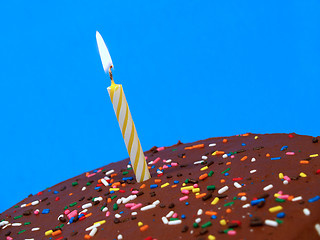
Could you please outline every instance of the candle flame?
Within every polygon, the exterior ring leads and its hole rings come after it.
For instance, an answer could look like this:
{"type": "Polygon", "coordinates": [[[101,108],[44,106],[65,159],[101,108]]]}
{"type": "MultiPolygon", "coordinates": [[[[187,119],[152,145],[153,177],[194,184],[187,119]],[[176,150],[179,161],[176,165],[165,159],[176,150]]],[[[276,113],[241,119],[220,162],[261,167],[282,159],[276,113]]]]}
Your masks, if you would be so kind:
{"type": "MultiPolygon", "coordinates": [[[[110,74],[111,70],[112,67],[113,69],[113,65],[112,60],[107,47],[102,37],[98,31],[96,31],[96,38],[100,55],[103,67],[105,72],[110,74]]],[[[111,73],[111,75],[110,78],[112,75],[111,73]]]]}

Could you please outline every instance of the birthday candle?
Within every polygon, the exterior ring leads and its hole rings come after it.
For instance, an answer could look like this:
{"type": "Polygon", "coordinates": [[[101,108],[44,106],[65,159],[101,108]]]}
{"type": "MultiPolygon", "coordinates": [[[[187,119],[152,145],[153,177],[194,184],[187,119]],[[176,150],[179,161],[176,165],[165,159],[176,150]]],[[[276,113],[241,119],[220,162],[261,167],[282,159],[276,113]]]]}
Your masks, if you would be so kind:
{"type": "Polygon", "coordinates": [[[150,178],[150,174],[148,169],[143,151],[137,133],[129,108],[122,86],[122,85],[114,83],[111,70],[113,66],[112,61],[107,48],[100,34],[97,31],[96,36],[99,50],[102,62],[105,72],[108,71],[111,79],[111,85],[107,89],[111,99],[113,106],[125,143],[126,147],[128,151],[133,169],[135,173],[137,182],[142,182],[150,178]]]}

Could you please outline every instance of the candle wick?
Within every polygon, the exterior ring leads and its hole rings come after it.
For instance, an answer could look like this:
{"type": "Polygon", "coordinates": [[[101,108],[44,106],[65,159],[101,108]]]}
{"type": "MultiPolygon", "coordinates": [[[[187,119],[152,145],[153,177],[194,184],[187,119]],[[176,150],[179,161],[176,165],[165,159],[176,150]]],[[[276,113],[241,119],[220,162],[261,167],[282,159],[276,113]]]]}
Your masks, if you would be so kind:
{"type": "Polygon", "coordinates": [[[111,70],[113,66],[110,66],[109,69],[109,76],[111,80],[111,83],[114,84],[114,82],[112,72],[111,70]]]}

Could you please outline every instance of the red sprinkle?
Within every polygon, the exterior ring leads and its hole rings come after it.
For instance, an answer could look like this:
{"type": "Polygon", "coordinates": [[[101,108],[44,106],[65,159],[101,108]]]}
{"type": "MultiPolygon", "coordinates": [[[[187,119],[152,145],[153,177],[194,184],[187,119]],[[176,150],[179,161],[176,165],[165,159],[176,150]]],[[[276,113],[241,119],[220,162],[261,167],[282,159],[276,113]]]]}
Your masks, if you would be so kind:
{"type": "Polygon", "coordinates": [[[148,237],[143,240],[153,240],[153,238],[149,236],[150,237],[148,237]]]}
{"type": "Polygon", "coordinates": [[[316,174],[320,174],[320,170],[319,168],[316,172],[316,174]]]}
{"type": "Polygon", "coordinates": [[[231,179],[234,181],[239,181],[244,179],[240,177],[236,178],[231,179]]]}
{"type": "Polygon", "coordinates": [[[291,138],[295,137],[291,134],[287,135],[291,138]]]}

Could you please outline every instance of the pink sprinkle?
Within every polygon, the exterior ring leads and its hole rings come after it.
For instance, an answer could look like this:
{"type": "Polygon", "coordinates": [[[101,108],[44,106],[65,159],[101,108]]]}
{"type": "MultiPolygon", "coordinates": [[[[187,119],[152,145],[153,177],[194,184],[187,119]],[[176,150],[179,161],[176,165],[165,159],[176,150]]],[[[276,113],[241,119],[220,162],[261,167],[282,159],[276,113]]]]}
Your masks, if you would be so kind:
{"type": "Polygon", "coordinates": [[[35,210],[34,213],[36,215],[40,214],[39,213],[39,210],[35,210]]]}
{"type": "Polygon", "coordinates": [[[284,176],[284,179],[288,181],[291,181],[290,177],[286,176],[284,176]]]}
{"type": "Polygon", "coordinates": [[[13,240],[13,238],[9,236],[8,235],[6,239],[9,240],[13,240]]]}
{"type": "Polygon", "coordinates": [[[282,195],[283,193],[283,191],[279,191],[278,194],[282,195]]]}
{"type": "Polygon", "coordinates": [[[145,157],[146,161],[148,158],[146,155],[145,157]]]}
{"type": "Polygon", "coordinates": [[[65,215],[69,214],[70,212],[69,208],[68,210],[67,208],[64,212],[65,215]]]}
{"type": "Polygon", "coordinates": [[[175,212],[172,216],[172,218],[177,218],[178,216],[177,212],[176,214],[175,212]]]}
{"type": "Polygon", "coordinates": [[[188,199],[188,196],[184,196],[180,198],[179,197],[179,201],[183,201],[188,199]]]}
{"type": "Polygon", "coordinates": [[[156,158],[153,162],[153,164],[157,163],[160,159],[160,157],[156,158]]]}
{"type": "Polygon", "coordinates": [[[235,158],[235,156],[233,155],[231,155],[231,158],[235,158]]]}
{"type": "Polygon", "coordinates": [[[194,188],[198,188],[198,184],[194,184],[193,186],[194,188]]]}
{"type": "Polygon", "coordinates": [[[71,218],[77,216],[77,210],[73,210],[72,212],[67,215],[70,220],[71,218]]]}
{"type": "Polygon", "coordinates": [[[110,216],[110,211],[107,211],[106,214],[107,217],[110,216]]]}
{"type": "Polygon", "coordinates": [[[97,173],[101,172],[101,170],[100,168],[97,172],[97,173]]]}
{"type": "Polygon", "coordinates": [[[140,192],[136,190],[134,190],[133,189],[132,194],[138,194],[140,192]]]}
{"type": "Polygon", "coordinates": [[[97,174],[96,173],[92,173],[92,174],[87,175],[88,178],[93,176],[97,174]]]}
{"type": "Polygon", "coordinates": [[[169,168],[167,165],[163,165],[163,169],[165,169],[169,168]]]}
{"type": "Polygon", "coordinates": [[[134,206],[130,208],[130,210],[134,210],[141,207],[142,205],[142,203],[139,203],[134,206]]]}
{"type": "Polygon", "coordinates": [[[136,204],[134,203],[129,203],[125,204],[125,206],[126,208],[130,208],[134,206],[136,204]]]}
{"type": "Polygon", "coordinates": [[[173,162],[172,161],[171,166],[175,166],[173,167],[178,166],[178,163],[173,162]]]}
{"type": "Polygon", "coordinates": [[[167,160],[164,159],[163,162],[165,163],[167,160]]]}
{"type": "Polygon", "coordinates": [[[295,153],[293,152],[286,152],[286,155],[295,155],[295,153]]]}
{"type": "Polygon", "coordinates": [[[228,230],[228,235],[233,235],[231,236],[236,235],[236,231],[232,230],[230,230],[229,232],[228,230]]]}
{"type": "Polygon", "coordinates": [[[286,199],[290,196],[288,195],[279,195],[281,196],[277,196],[277,198],[282,199],[286,199]]]}
{"type": "Polygon", "coordinates": [[[184,194],[189,194],[189,190],[184,189],[180,191],[183,193],[184,194]]]}
{"type": "Polygon", "coordinates": [[[165,149],[165,147],[161,147],[157,148],[157,151],[161,151],[165,149]]]}

